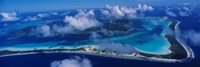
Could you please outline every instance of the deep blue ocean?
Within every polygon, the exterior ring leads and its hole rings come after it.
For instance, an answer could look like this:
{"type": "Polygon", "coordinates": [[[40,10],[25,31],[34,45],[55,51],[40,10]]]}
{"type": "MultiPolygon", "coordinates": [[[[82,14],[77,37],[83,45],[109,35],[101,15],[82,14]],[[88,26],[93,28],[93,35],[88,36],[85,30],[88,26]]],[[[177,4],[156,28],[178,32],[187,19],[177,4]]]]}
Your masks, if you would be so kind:
{"type": "MultiPolygon", "coordinates": [[[[0,57],[0,67],[50,67],[51,62],[55,61],[56,60],[61,60],[69,58],[73,56],[78,56],[86,58],[90,60],[92,64],[93,67],[199,67],[200,65],[200,46],[195,45],[189,41],[186,41],[187,45],[194,51],[195,57],[195,58],[188,62],[176,63],[169,63],[157,62],[149,61],[131,60],[123,59],[106,57],[94,56],[88,55],[74,54],[56,53],[42,54],[38,54],[22,55],[16,56],[0,57]]],[[[193,14],[193,15],[186,17],[179,17],[173,18],[175,17],[169,17],[169,19],[176,20],[178,20],[182,22],[180,25],[180,30],[183,32],[190,30],[194,30],[198,32],[200,32],[200,14],[193,14]]],[[[163,14],[163,13],[158,11],[156,12],[155,10],[155,13],[148,13],[145,15],[150,16],[158,16],[163,14]],[[154,14],[157,13],[156,15],[154,14]]]]}

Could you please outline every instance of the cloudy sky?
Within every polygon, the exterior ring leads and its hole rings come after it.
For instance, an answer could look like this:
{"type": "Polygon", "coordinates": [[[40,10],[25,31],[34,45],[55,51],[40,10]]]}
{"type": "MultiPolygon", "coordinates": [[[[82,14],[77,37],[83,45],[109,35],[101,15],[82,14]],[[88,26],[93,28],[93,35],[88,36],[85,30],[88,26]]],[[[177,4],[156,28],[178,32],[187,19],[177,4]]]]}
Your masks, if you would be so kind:
{"type": "Polygon", "coordinates": [[[32,11],[39,11],[56,10],[70,9],[81,8],[92,8],[101,7],[107,4],[112,5],[116,5],[133,6],[138,4],[142,4],[159,5],[165,5],[181,3],[186,3],[190,2],[192,3],[199,2],[199,0],[0,0],[0,11],[19,11],[23,12],[32,11]]]}
{"type": "Polygon", "coordinates": [[[78,56],[73,56],[72,58],[64,59],[65,60],[56,61],[52,62],[50,67],[92,67],[91,61],[90,60],[86,58],[82,58],[78,56]]]}

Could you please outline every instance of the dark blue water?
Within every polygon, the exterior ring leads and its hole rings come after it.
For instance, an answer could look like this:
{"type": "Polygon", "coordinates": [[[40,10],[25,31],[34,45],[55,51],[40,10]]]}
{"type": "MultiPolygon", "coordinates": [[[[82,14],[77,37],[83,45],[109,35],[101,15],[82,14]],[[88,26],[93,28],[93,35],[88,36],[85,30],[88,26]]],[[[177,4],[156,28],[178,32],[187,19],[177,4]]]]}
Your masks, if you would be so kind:
{"type": "Polygon", "coordinates": [[[73,56],[80,56],[86,58],[88,58],[91,62],[93,66],[94,67],[139,67],[143,66],[142,67],[146,66],[157,67],[162,67],[160,66],[165,67],[199,67],[196,65],[199,65],[199,60],[197,59],[195,59],[189,62],[181,63],[168,63],[154,62],[144,61],[134,60],[130,60],[120,59],[104,57],[94,56],[87,55],[73,54],[56,53],[52,53],[48,54],[38,54],[28,55],[18,56],[8,57],[0,58],[0,66],[3,67],[50,67],[51,62],[55,61],[56,60],[61,60],[72,57],[73,56]]]}

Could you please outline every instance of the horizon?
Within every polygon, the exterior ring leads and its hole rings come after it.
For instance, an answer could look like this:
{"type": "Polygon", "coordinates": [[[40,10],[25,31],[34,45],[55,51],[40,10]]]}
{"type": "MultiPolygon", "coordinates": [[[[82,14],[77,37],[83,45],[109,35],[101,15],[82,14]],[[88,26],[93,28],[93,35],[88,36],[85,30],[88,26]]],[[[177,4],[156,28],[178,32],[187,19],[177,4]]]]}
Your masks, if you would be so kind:
{"type": "Polygon", "coordinates": [[[99,0],[101,1],[88,0],[84,1],[80,0],[76,0],[72,1],[68,0],[41,0],[43,1],[39,0],[0,0],[0,5],[1,3],[0,9],[1,7],[0,11],[2,12],[3,11],[9,12],[13,11],[24,12],[33,12],[37,11],[35,12],[46,11],[51,11],[64,10],[73,9],[90,8],[100,8],[106,5],[111,5],[115,6],[113,5],[128,6],[135,6],[139,4],[156,5],[171,5],[185,3],[200,3],[196,0],[175,0],[177,1],[169,0],[165,1],[159,0],[122,0],[124,1],[120,0],[99,0]]]}

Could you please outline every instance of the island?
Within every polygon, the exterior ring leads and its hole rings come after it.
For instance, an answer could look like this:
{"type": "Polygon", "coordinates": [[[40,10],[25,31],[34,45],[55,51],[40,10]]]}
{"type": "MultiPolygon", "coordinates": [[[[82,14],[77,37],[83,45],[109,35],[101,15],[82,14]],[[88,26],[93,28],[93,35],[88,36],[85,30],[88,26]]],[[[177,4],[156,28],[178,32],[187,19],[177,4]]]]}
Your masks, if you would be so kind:
{"type": "MultiPolygon", "coordinates": [[[[33,49],[25,50],[14,50],[6,48],[1,48],[0,53],[0,57],[14,56],[17,55],[33,54],[44,53],[67,53],[82,54],[99,56],[108,57],[138,60],[152,61],[165,62],[185,62],[190,60],[194,58],[194,54],[192,50],[186,44],[181,38],[180,35],[179,26],[180,22],[178,21],[172,20],[165,24],[173,33],[172,35],[166,34],[165,33],[163,29],[159,26],[155,26],[151,27],[151,25],[144,26],[145,28],[137,26],[137,28],[131,28],[137,25],[134,24],[139,24],[136,22],[141,22],[141,20],[134,20],[134,22],[129,22],[131,21],[124,19],[126,20],[116,20],[116,23],[108,23],[102,26],[92,27],[94,28],[89,28],[83,31],[75,32],[76,36],[78,35],[82,36],[86,36],[90,37],[90,39],[86,39],[72,40],[71,42],[67,41],[62,41],[58,43],[55,45],[66,46],[81,44],[88,44],[86,45],[79,46],[75,48],[67,48],[63,47],[57,48],[52,48],[55,46],[51,46],[47,48],[39,48],[33,47],[33,49]],[[161,36],[154,36],[158,38],[162,37],[163,35],[164,39],[168,45],[160,45],[162,46],[156,49],[161,49],[159,50],[153,50],[154,48],[153,49],[143,48],[143,46],[153,43],[149,42],[150,40],[145,41],[142,37],[151,39],[153,37],[148,37],[151,36],[158,33],[161,36]],[[116,49],[111,47],[107,48],[107,46],[103,48],[101,46],[97,45],[90,45],[91,43],[94,44],[99,44],[99,42],[95,42],[100,40],[107,41],[112,41],[113,43],[107,43],[108,45],[111,44],[116,43],[114,42],[120,43],[120,44],[116,44],[121,46],[121,42],[122,43],[126,43],[125,45],[129,43],[132,44],[137,44],[132,48],[130,48],[130,51],[119,51],[118,49],[125,49],[129,50],[129,46],[125,48],[118,47],[120,48],[116,49]],[[102,31],[105,31],[106,28],[106,35],[104,32],[103,35],[105,37],[98,37],[97,33],[102,34],[102,31]],[[138,32],[143,33],[141,34],[137,34],[138,32]],[[134,39],[130,41],[127,40],[130,40],[130,38],[134,39]],[[86,35],[90,33],[90,36],[86,35]],[[157,32],[153,34],[152,33],[152,32],[157,32]],[[152,28],[155,29],[156,30],[152,30],[152,28]],[[162,29],[161,31],[157,31],[161,29],[162,29]],[[149,35],[147,36],[143,37],[145,36],[143,35],[149,35]],[[148,31],[146,32],[143,31],[148,31]],[[94,37],[91,36],[96,36],[94,37]]],[[[17,30],[24,33],[26,33],[24,34],[30,33],[30,29],[34,27],[28,27],[23,29],[17,30]]],[[[14,39],[18,40],[18,37],[10,38],[11,40],[14,39]]],[[[152,42],[154,43],[152,44],[160,44],[158,43],[152,42]]],[[[40,38],[44,40],[46,39],[44,38],[40,38]]],[[[66,39],[64,38],[59,38],[62,39],[66,39]]],[[[60,21],[56,21],[54,22],[58,22],[60,21]]],[[[74,39],[76,39],[75,36],[74,39]]],[[[149,19],[148,17],[147,20],[149,19]]],[[[63,36],[66,37],[68,36],[63,36]]]]}

